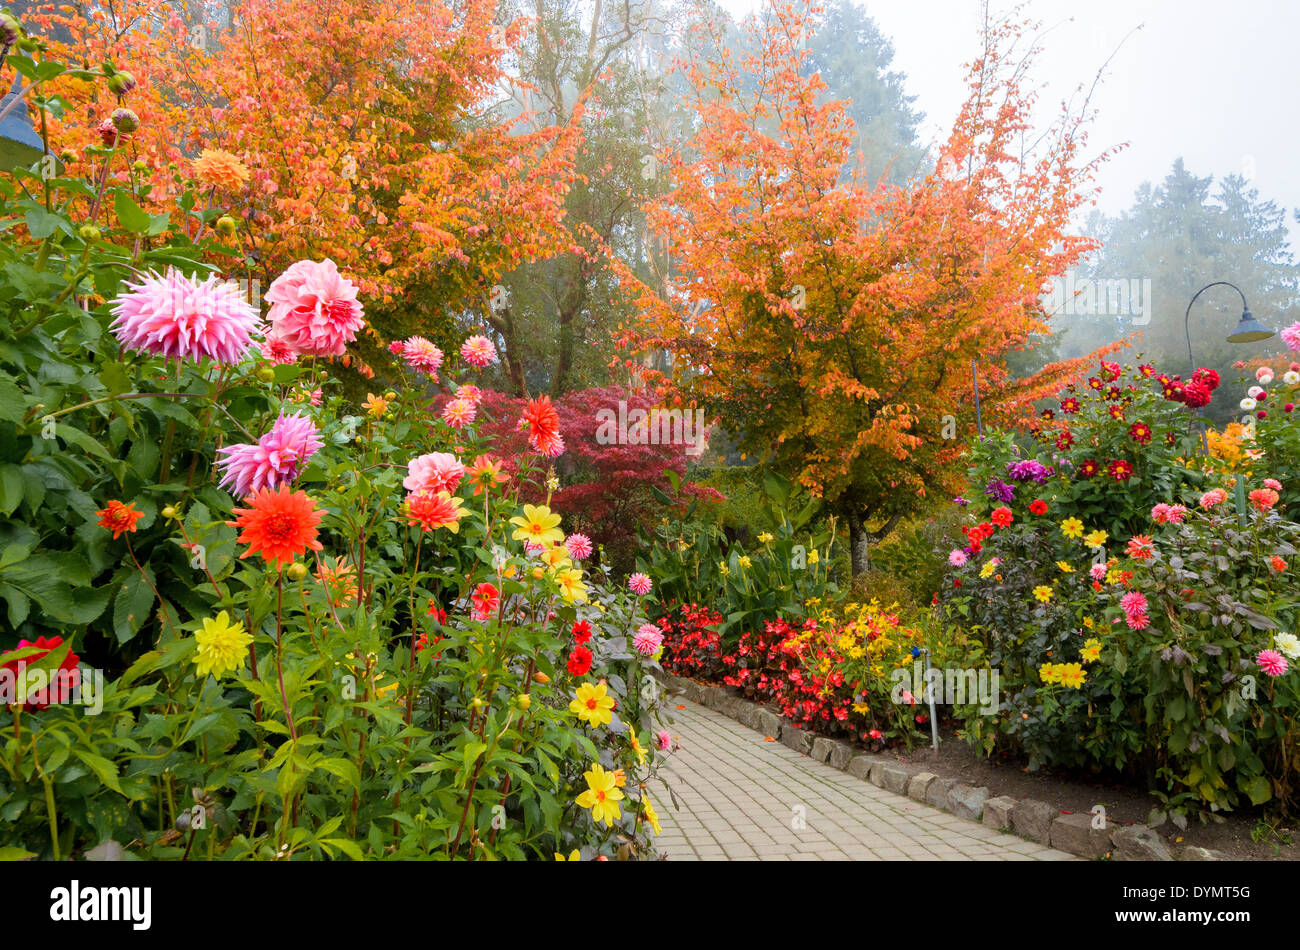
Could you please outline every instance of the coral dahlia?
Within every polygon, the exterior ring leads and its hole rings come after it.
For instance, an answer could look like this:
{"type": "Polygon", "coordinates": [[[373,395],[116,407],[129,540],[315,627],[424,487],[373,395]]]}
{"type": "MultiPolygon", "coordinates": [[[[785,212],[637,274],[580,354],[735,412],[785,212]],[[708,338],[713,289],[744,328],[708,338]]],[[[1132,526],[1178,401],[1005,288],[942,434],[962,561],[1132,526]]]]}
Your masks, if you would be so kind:
{"type": "Polygon", "coordinates": [[[226,524],[243,530],[237,541],[250,546],[240,557],[245,558],[258,553],[271,565],[288,564],[308,550],[319,551],[323,547],[317,539],[317,526],[321,520],[314,501],[304,492],[291,490],[282,483],[276,490],[264,489],[252,493],[247,500],[248,507],[232,509],[237,519],[226,524]]]}

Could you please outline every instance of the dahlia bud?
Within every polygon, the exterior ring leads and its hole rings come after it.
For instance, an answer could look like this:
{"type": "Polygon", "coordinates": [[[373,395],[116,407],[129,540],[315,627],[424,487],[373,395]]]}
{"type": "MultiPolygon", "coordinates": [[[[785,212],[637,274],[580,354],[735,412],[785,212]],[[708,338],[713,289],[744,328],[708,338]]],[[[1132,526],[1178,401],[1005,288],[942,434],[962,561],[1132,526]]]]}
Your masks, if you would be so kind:
{"type": "Polygon", "coordinates": [[[305,565],[300,562],[293,562],[287,570],[288,577],[294,581],[301,581],[305,579],[308,573],[305,565]]]}
{"type": "Polygon", "coordinates": [[[95,241],[99,239],[101,235],[100,229],[93,225],[83,225],[79,230],[79,236],[84,240],[88,242],[95,241]]]}
{"type": "Polygon", "coordinates": [[[531,698],[529,694],[525,693],[518,696],[518,704],[521,709],[526,711],[531,707],[531,698]]]}
{"type": "Polygon", "coordinates": [[[164,518],[170,520],[178,517],[178,510],[173,506],[167,506],[163,508],[161,513],[164,518]]]}
{"type": "Polygon", "coordinates": [[[218,233],[224,236],[230,236],[236,233],[237,228],[237,224],[234,218],[228,215],[223,215],[216,221],[216,229],[218,233]]]}
{"type": "Polygon", "coordinates": [[[79,156],[75,150],[69,149],[65,149],[60,152],[59,159],[63,164],[68,165],[76,162],[79,156]]]}
{"type": "Polygon", "coordinates": [[[534,674],[534,680],[540,684],[547,684],[551,682],[550,677],[544,673],[539,671],[534,674]]]}
{"type": "Polygon", "coordinates": [[[257,372],[257,378],[264,383],[270,383],[274,382],[275,376],[274,371],[268,367],[264,367],[257,372]]]}
{"type": "Polygon", "coordinates": [[[137,84],[135,78],[129,72],[120,72],[110,77],[107,84],[111,92],[120,97],[130,92],[137,84]]]}
{"type": "Polygon", "coordinates": [[[397,399],[397,393],[391,390],[385,393],[384,397],[386,401],[391,401],[397,399]]]}
{"type": "Polygon", "coordinates": [[[114,128],[121,133],[128,134],[136,131],[139,127],[139,118],[131,109],[119,108],[113,112],[111,121],[114,128]]]}
{"type": "Polygon", "coordinates": [[[22,35],[22,26],[13,16],[7,13],[0,13],[0,44],[7,48],[17,42],[22,35]]]}
{"type": "Polygon", "coordinates": [[[137,160],[132,163],[132,168],[135,172],[140,173],[148,171],[149,167],[148,163],[142,160],[137,160]]]}

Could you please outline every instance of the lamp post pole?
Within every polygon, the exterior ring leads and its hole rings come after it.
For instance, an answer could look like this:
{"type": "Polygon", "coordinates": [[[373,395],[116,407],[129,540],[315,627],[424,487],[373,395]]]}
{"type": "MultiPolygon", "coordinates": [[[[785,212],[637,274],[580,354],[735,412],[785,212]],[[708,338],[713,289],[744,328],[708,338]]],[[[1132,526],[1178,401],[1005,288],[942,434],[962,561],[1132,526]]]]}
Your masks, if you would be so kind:
{"type": "MultiPolygon", "coordinates": [[[[1190,333],[1190,312],[1197,299],[1206,291],[1217,286],[1229,286],[1242,298],[1243,310],[1236,330],[1226,338],[1228,342],[1239,343],[1260,341],[1272,337],[1275,333],[1262,325],[1252,316],[1243,292],[1236,285],[1226,281],[1216,281],[1206,285],[1196,292],[1190,300],[1185,313],[1185,333],[1187,341],[1191,372],[1195,373],[1196,367],[1190,333]]],[[[1198,416],[1205,455],[1209,455],[1208,437],[1204,419],[1198,416]]]]}

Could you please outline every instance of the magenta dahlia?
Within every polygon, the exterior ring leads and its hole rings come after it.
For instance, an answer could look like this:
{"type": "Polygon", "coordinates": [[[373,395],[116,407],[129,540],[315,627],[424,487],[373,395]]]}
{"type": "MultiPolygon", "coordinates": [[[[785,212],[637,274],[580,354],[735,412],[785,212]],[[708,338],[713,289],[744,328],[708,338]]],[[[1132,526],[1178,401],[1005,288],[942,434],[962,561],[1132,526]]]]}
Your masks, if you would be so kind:
{"type": "Polygon", "coordinates": [[[293,481],[303,469],[308,461],[323,445],[316,425],[306,416],[291,414],[280,416],[272,428],[254,444],[239,444],[220,449],[217,468],[222,471],[221,486],[229,486],[234,497],[243,498],[262,489],[276,489],[293,481]]]}

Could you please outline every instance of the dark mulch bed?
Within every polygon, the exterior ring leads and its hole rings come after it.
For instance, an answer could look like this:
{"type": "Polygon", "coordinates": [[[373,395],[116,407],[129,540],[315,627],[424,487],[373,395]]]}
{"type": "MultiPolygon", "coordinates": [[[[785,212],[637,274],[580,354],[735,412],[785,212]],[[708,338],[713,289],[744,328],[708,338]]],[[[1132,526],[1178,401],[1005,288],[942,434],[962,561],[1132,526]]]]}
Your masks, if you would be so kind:
{"type": "MultiPolygon", "coordinates": [[[[940,747],[935,751],[928,741],[909,752],[890,748],[880,754],[895,756],[902,763],[919,766],[939,776],[989,788],[991,798],[998,795],[1042,800],[1064,811],[1088,813],[1097,803],[1105,807],[1109,821],[1132,824],[1145,822],[1157,801],[1144,791],[1113,779],[1092,778],[1059,770],[1041,768],[1030,773],[1025,759],[983,757],[955,735],[947,723],[940,727],[940,747]]],[[[1225,814],[1223,822],[1203,824],[1193,817],[1184,831],[1167,822],[1158,829],[1174,850],[1190,845],[1213,849],[1234,860],[1300,860],[1300,822],[1289,820],[1277,826],[1283,836],[1292,836],[1292,844],[1284,844],[1276,837],[1257,843],[1250,837],[1263,812],[1225,814]]]]}

